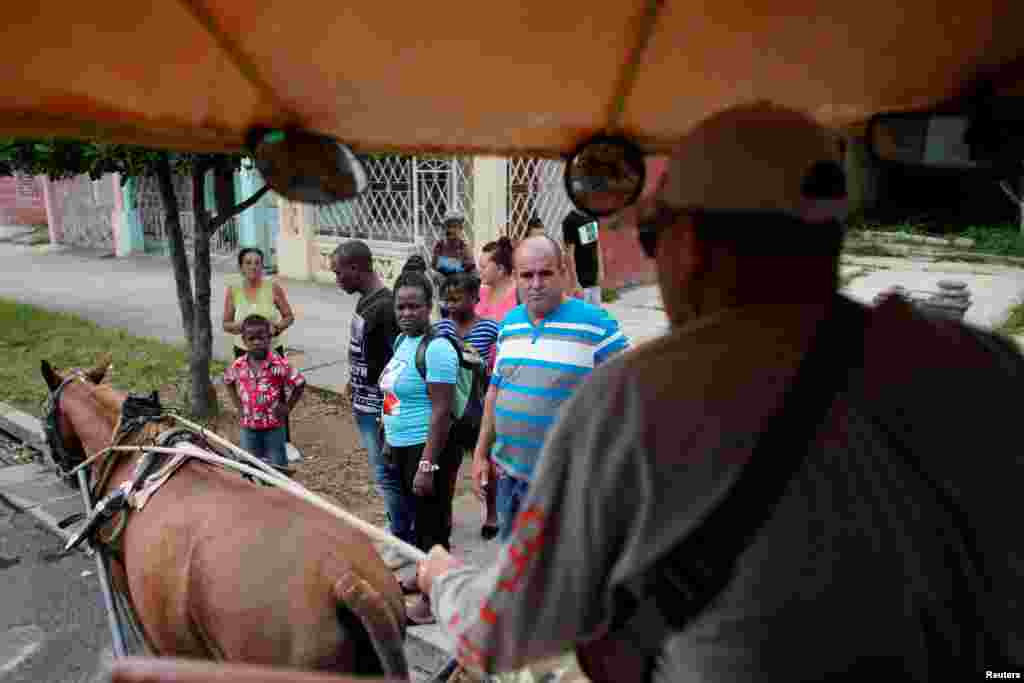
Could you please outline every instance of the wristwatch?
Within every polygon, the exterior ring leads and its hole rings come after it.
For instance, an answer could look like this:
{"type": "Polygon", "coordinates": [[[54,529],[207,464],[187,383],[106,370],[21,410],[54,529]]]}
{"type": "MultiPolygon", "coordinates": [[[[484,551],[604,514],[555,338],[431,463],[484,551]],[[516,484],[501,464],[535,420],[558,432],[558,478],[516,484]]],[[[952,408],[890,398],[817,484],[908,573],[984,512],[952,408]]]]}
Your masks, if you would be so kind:
{"type": "Polygon", "coordinates": [[[423,472],[431,473],[440,469],[439,466],[427,460],[420,460],[418,466],[418,471],[423,472]]]}

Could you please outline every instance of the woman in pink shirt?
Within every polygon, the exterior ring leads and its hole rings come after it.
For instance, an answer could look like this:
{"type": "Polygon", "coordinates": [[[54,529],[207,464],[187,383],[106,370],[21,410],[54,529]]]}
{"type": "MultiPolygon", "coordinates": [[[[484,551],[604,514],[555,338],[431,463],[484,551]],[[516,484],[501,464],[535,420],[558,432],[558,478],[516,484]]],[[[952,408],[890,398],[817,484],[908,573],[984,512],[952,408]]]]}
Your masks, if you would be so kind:
{"type": "Polygon", "coordinates": [[[511,240],[507,237],[502,237],[496,241],[487,243],[482,250],[479,263],[479,272],[482,285],[480,292],[480,298],[475,308],[475,312],[479,317],[492,319],[500,324],[507,313],[518,304],[515,283],[513,276],[513,256],[514,250],[511,240]]]}
{"type": "MultiPolygon", "coordinates": [[[[496,241],[487,243],[482,250],[478,268],[482,285],[480,289],[479,300],[474,309],[477,316],[481,318],[488,318],[500,323],[509,311],[518,305],[515,282],[513,276],[513,246],[509,237],[502,237],[496,241]]],[[[498,534],[495,500],[496,482],[493,470],[486,491],[483,514],[484,518],[480,535],[489,540],[498,534]]],[[[492,369],[496,355],[495,351],[490,358],[492,369]]]]}

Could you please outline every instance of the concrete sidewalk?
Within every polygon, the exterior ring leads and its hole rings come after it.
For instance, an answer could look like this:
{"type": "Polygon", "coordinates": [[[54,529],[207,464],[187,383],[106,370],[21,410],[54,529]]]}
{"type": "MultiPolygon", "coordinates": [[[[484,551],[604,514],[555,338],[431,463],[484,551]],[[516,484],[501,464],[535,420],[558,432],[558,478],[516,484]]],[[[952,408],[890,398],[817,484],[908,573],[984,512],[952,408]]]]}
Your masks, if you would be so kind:
{"type": "Polygon", "coordinates": [[[920,258],[868,257],[845,257],[843,268],[844,274],[855,277],[844,290],[853,298],[868,303],[880,292],[894,285],[901,285],[910,290],[937,291],[939,280],[958,280],[964,282],[970,292],[972,303],[965,316],[965,322],[987,329],[996,327],[1005,321],[1010,309],[1024,298],[1024,268],[984,263],[968,263],[920,258]]]}

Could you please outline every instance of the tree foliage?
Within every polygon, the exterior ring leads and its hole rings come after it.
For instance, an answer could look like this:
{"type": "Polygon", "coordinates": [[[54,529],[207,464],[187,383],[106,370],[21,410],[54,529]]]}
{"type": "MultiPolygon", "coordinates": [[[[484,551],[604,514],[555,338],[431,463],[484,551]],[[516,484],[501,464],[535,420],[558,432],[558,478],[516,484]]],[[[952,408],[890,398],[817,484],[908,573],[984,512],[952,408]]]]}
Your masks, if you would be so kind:
{"type": "Polygon", "coordinates": [[[232,218],[257,202],[269,189],[264,187],[243,201],[235,203],[232,174],[244,165],[242,155],[178,153],[91,141],[55,139],[38,140],[0,139],[0,175],[26,174],[47,176],[55,180],[85,175],[95,180],[109,173],[119,173],[122,184],[130,178],[153,177],[157,179],[165,215],[165,226],[185,338],[190,349],[191,403],[193,412],[200,417],[210,417],[218,407],[209,376],[210,361],[212,357],[211,278],[210,240],[217,231],[232,218]],[[174,175],[191,177],[194,224],[192,274],[190,270],[173,179],[174,175]],[[206,206],[204,183],[207,173],[214,173],[215,213],[206,206]]]}

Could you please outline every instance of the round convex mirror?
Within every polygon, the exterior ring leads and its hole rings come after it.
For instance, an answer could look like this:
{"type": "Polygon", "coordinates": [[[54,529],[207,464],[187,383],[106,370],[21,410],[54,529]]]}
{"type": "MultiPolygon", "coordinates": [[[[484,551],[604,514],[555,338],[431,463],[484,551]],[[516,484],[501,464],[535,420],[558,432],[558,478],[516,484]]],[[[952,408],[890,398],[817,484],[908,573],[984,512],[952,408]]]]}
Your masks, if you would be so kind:
{"type": "Polygon", "coordinates": [[[566,191],[576,207],[582,211],[596,217],[608,216],[625,208],[637,200],[644,186],[646,170],[642,151],[634,144],[623,137],[600,135],[586,141],[575,150],[566,165],[564,179],[566,191]]]}
{"type": "Polygon", "coordinates": [[[293,201],[316,204],[329,204],[355,198],[368,187],[368,177],[362,163],[349,148],[332,137],[301,130],[260,130],[250,136],[255,164],[268,186],[277,193],[293,201]]]}

